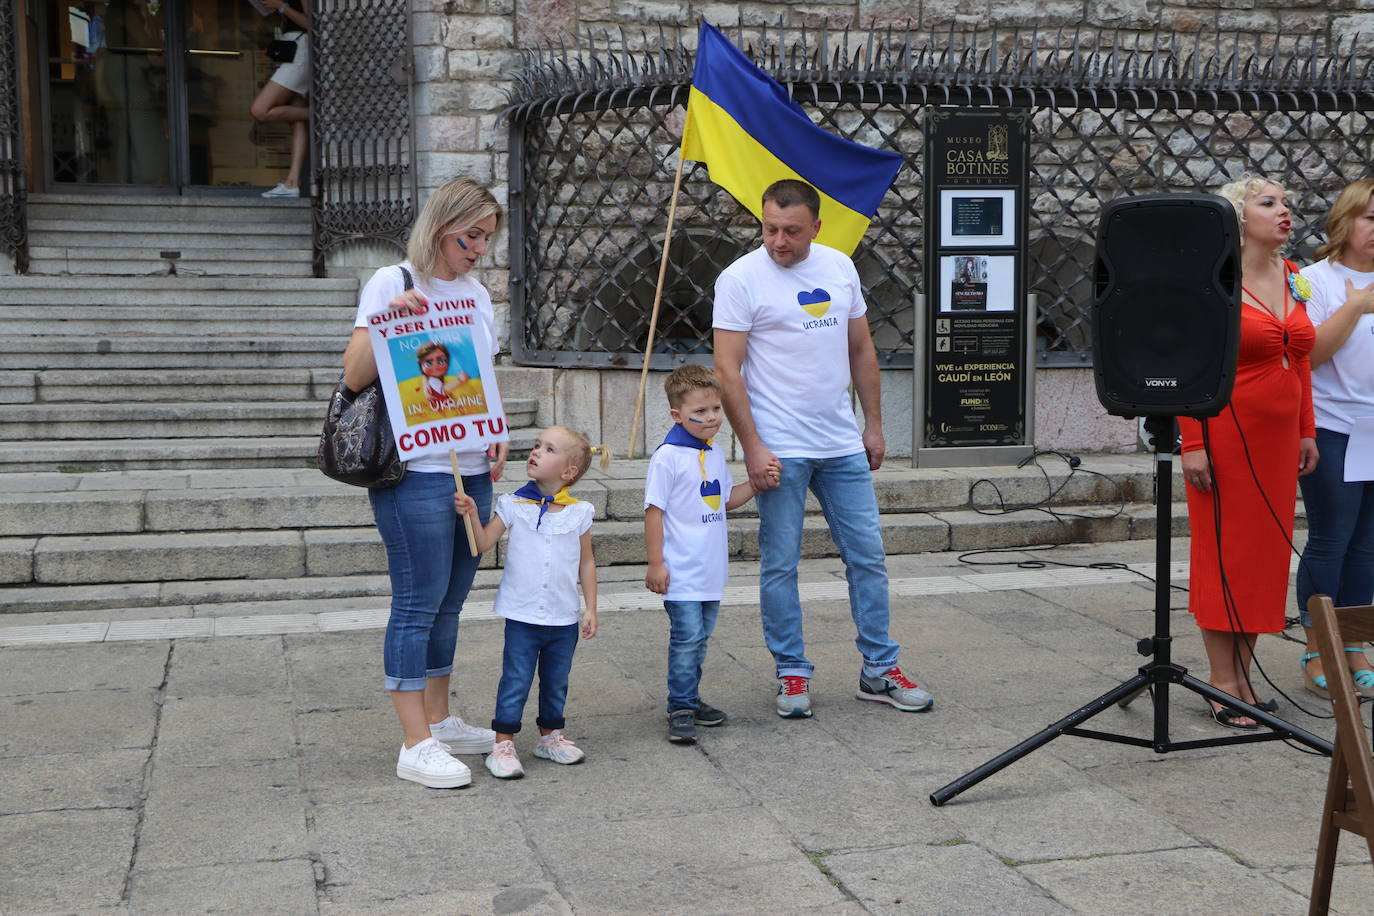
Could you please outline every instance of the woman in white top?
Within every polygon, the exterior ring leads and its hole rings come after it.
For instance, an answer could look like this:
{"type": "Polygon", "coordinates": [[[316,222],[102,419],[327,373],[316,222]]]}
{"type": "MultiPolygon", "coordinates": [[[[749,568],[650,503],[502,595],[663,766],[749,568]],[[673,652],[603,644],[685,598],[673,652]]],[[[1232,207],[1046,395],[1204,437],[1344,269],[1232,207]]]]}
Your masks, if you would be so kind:
{"type": "MultiPolygon", "coordinates": [[[[1307,690],[1328,699],[1327,675],[1316,651],[1307,603],[1313,594],[1329,594],[1338,606],[1367,605],[1374,599],[1374,481],[1344,481],[1345,452],[1356,418],[1374,417],[1374,264],[1374,179],[1363,179],[1346,186],[1333,205],[1326,222],[1327,242],[1315,252],[1320,260],[1301,271],[1313,288],[1307,311],[1316,331],[1316,343],[1311,353],[1312,391],[1317,443],[1322,459],[1315,472],[1300,479],[1308,526],[1308,537],[1297,576],[1297,598],[1308,645],[1301,658],[1307,690]]],[[[1374,671],[1359,642],[1346,645],[1346,662],[1359,694],[1374,697],[1374,671]]]]}
{"type": "Polygon", "coordinates": [[[250,107],[250,115],[259,122],[287,122],[291,128],[291,158],[287,176],[274,187],[261,195],[268,198],[296,198],[300,196],[300,182],[305,160],[309,116],[308,99],[311,81],[308,31],[310,24],[308,0],[263,0],[264,6],[277,12],[284,20],[281,40],[294,41],[296,48],[293,59],[280,65],[259,92],[250,107]]]}
{"type": "MultiPolygon", "coordinates": [[[[449,713],[449,690],[460,612],[481,558],[471,556],[460,516],[454,510],[455,483],[448,455],[420,457],[407,462],[407,473],[396,487],[368,490],[374,517],[386,549],[392,589],[391,613],[384,642],[385,687],[390,693],[405,735],[396,770],[398,776],[434,788],[460,787],[471,782],[470,771],[450,753],[489,753],[495,733],[468,725],[449,713]]],[[[470,310],[486,328],[495,350],[494,317],[488,291],[468,275],[499,227],[503,211],[488,190],[467,179],[453,179],[432,193],[410,233],[405,264],[380,269],[362,291],[354,331],[344,356],[344,383],[357,392],[379,377],[367,330],[368,317],[380,312],[406,309],[419,314],[432,303],[470,310]],[[405,289],[405,269],[413,275],[414,289],[405,289]]],[[[490,514],[493,480],[500,479],[509,447],[502,442],[487,452],[458,452],[463,488],[473,498],[484,521],[490,514]]]]}

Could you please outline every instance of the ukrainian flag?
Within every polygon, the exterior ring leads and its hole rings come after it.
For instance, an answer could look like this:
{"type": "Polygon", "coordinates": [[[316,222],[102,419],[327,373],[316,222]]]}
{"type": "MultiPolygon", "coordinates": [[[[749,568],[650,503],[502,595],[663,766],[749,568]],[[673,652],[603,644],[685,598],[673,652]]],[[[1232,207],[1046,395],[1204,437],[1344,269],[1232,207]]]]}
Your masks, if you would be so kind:
{"type": "Polygon", "coordinates": [[[712,181],[726,190],[760,220],[762,192],[774,181],[800,178],[820,191],[822,227],[817,241],[850,254],[857,246],[904,161],[900,154],[868,148],[817,127],[784,88],[748,59],[718,29],[702,21],[682,142],[682,158],[706,163],[712,181]]]}

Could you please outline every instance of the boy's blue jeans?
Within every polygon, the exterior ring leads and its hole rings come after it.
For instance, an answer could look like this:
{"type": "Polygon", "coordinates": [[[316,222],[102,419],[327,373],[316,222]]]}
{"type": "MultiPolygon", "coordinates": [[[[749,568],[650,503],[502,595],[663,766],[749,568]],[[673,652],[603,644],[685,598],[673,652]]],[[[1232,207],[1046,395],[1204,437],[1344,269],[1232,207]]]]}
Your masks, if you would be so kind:
{"type": "Polygon", "coordinates": [[[667,683],[668,691],[667,709],[669,713],[679,709],[697,709],[700,705],[699,689],[708,641],[714,628],[720,605],[719,601],[674,601],[665,599],[664,605],[670,621],[667,683]]]}
{"type": "Polygon", "coordinates": [[[888,581],[878,508],[866,455],[862,453],[834,458],[783,458],[780,486],[757,494],[761,564],[760,594],[761,614],[766,643],[776,662],[776,676],[810,677],[815,667],[805,656],[802,613],[797,581],[807,489],[816,495],[845,566],[851,614],[857,629],[856,645],[863,659],[863,674],[870,676],[881,674],[896,665],[901,648],[890,638],[888,581]]]}
{"type": "MultiPolygon", "coordinates": [[[[385,688],[390,691],[423,691],[428,678],[448,676],[452,673],[460,613],[481,558],[471,556],[462,525],[453,505],[455,488],[453,475],[438,473],[408,473],[396,487],[368,490],[373,515],[386,549],[391,589],[391,609],[384,641],[385,688]]],[[[489,519],[493,490],[489,474],[463,476],[464,489],[475,501],[483,524],[489,519]]]]}
{"type": "Polygon", "coordinates": [[[491,727],[497,733],[515,735],[521,730],[523,711],[537,666],[540,684],[539,691],[537,726],[548,729],[562,729],[565,725],[564,710],[572,661],[579,634],[579,624],[557,625],[539,625],[506,618],[502,673],[497,690],[496,708],[491,727]]]}
{"type": "Polygon", "coordinates": [[[1316,593],[1329,594],[1338,607],[1368,605],[1374,597],[1374,482],[1344,480],[1344,467],[1349,436],[1318,427],[1315,438],[1321,459],[1312,473],[1299,478],[1307,519],[1308,536],[1296,578],[1296,595],[1303,627],[1312,627],[1307,602],[1316,593]]]}

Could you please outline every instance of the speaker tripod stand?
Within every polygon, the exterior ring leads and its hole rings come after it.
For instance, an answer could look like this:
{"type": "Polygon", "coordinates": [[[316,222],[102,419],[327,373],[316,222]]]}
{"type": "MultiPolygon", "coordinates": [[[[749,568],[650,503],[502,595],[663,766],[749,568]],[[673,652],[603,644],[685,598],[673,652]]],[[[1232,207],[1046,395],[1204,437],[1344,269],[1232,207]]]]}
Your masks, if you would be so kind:
{"type": "Polygon", "coordinates": [[[1332,744],[1187,674],[1187,669],[1171,662],[1170,609],[1170,587],[1171,495],[1173,447],[1176,437],[1174,417],[1149,417],[1144,424],[1152,437],[1156,459],[1156,549],[1155,634],[1138,642],[1137,651],[1151,659],[1136,675],[1029,738],[930,794],[930,802],[937,807],[1058,737],[1068,735],[1151,748],[1157,753],[1267,741],[1291,739],[1330,757],[1332,744]],[[1177,685],[1245,714],[1270,730],[1191,741],[1172,741],[1169,736],[1168,686],[1177,685]],[[1149,691],[1153,702],[1153,734],[1149,739],[1088,729],[1078,727],[1115,704],[1125,707],[1140,694],[1149,691]]]}

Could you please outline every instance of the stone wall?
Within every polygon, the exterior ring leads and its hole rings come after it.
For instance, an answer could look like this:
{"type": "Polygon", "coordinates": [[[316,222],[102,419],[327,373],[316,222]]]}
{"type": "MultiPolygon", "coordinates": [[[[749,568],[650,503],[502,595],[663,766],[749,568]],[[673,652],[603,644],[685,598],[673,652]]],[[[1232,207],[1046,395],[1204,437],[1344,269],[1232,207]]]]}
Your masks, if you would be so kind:
{"type": "MultiPolygon", "coordinates": [[[[1188,33],[1255,32],[1287,42],[1348,40],[1356,31],[1374,35],[1374,0],[1194,0],[1185,4],[1145,0],[916,0],[855,0],[798,5],[788,2],[711,3],[688,0],[414,0],[418,166],[422,192],[460,174],[491,185],[502,202],[507,200],[508,128],[497,119],[506,102],[511,73],[520,63],[519,49],[584,45],[588,29],[599,38],[608,29],[632,46],[655,40],[659,29],[669,30],[705,18],[721,26],[743,23],[746,41],[779,24],[867,30],[871,26],[962,32],[1037,28],[1044,35],[1084,25],[1121,30],[1125,42],[1135,31],[1172,30],[1188,33]]],[[[1090,369],[1040,369],[1037,374],[1036,445],[1046,448],[1128,451],[1137,447],[1134,425],[1105,415],[1097,403],[1090,369]]],[[[632,399],[638,375],[624,370],[595,372],[567,370],[529,375],[552,398],[547,421],[570,419],[597,439],[600,428],[629,430],[629,413],[621,406],[632,399]]],[[[895,457],[910,454],[910,372],[886,372],[884,385],[889,443],[895,457]]],[[[503,228],[479,277],[491,289],[503,335],[508,327],[508,239],[503,228]]],[[[331,265],[331,270],[362,270],[355,256],[331,265]]]]}

